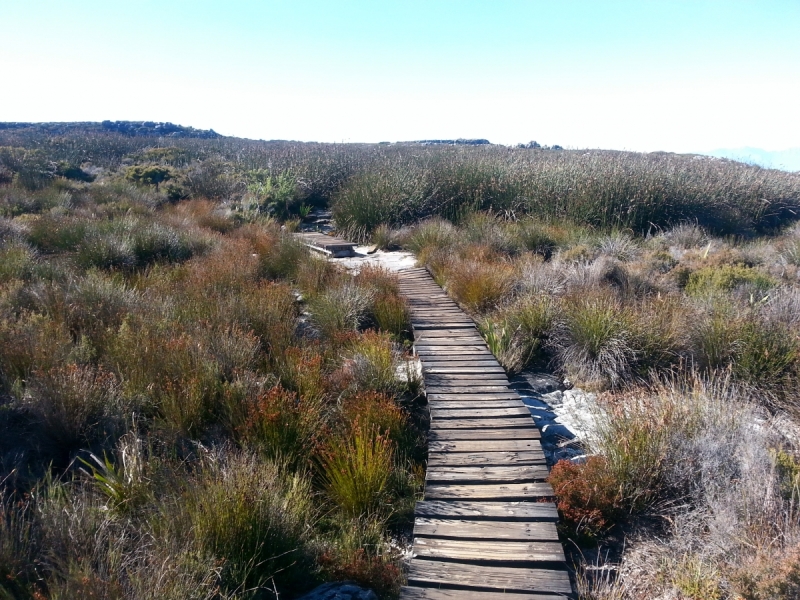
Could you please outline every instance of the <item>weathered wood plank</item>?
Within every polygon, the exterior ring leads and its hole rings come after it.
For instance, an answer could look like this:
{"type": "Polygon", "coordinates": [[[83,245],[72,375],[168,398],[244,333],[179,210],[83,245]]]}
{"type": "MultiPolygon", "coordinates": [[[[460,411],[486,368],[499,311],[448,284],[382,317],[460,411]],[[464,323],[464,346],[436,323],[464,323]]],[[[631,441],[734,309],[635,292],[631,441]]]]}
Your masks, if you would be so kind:
{"type": "Polygon", "coordinates": [[[542,482],[532,483],[512,483],[479,485],[475,484],[445,484],[425,485],[425,498],[431,500],[437,499],[484,500],[490,501],[505,500],[535,500],[541,498],[552,498],[554,493],[550,484],[542,482]]]}
{"type": "Polygon", "coordinates": [[[481,540],[478,545],[472,540],[448,539],[441,539],[421,537],[414,540],[413,555],[432,559],[461,560],[487,562],[518,563],[545,562],[563,562],[565,559],[562,545],[558,542],[533,542],[481,540]]]}
{"type": "Polygon", "coordinates": [[[430,430],[465,429],[510,429],[514,428],[525,429],[535,426],[531,420],[516,418],[499,418],[469,419],[464,418],[460,419],[449,419],[433,420],[430,425],[430,430]]]}
{"type": "Polygon", "coordinates": [[[491,366],[479,367],[428,367],[424,362],[422,363],[423,375],[426,373],[435,374],[485,374],[490,375],[492,374],[500,376],[506,375],[502,367],[495,367],[491,366]]]}
{"type": "MultiPolygon", "coordinates": [[[[471,393],[466,391],[460,392],[450,392],[428,391],[426,395],[429,401],[482,401],[519,400],[522,398],[515,391],[508,389],[507,391],[489,392],[485,392],[481,390],[476,390],[471,393]]],[[[440,384],[432,387],[439,388],[440,384]]]]}
{"type": "Polygon", "coordinates": [[[400,600],[555,600],[566,599],[566,596],[559,596],[523,593],[519,593],[489,592],[485,591],[444,589],[438,588],[403,586],[400,592],[400,600]]]}
{"type": "Polygon", "coordinates": [[[532,426],[528,428],[494,429],[487,428],[481,429],[437,429],[428,431],[428,441],[473,440],[521,439],[540,439],[541,435],[540,430],[532,426]]]}
{"type": "Polygon", "coordinates": [[[462,398],[457,401],[449,400],[445,401],[429,399],[429,405],[431,409],[444,410],[483,409],[516,408],[524,408],[528,417],[530,413],[520,398],[484,400],[471,400],[468,394],[464,394],[465,398],[462,398]]]}
{"type": "Polygon", "coordinates": [[[546,479],[550,473],[545,465],[528,465],[526,466],[482,467],[455,467],[451,466],[445,467],[429,467],[426,473],[426,482],[431,483],[457,483],[461,484],[494,483],[506,482],[511,483],[521,483],[539,481],[546,479]]]}
{"type": "Polygon", "coordinates": [[[517,417],[531,419],[530,411],[525,406],[513,407],[458,409],[443,408],[433,404],[430,407],[430,414],[433,419],[475,419],[480,418],[517,417]]]}
{"type": "Polygon", "coordinates": [[[445,519],[417,517],[414,524],[413,536],[419,536],[443,538],[455,538],[479,540],[528,541],[558,541],[558,534],[554,520],[546,521],[532,521],[526,522],[514,521],[504,522],[480,520],[458,519],[445,519]]]}
{"type": "Polygon", "coordinates": [[[557,522],[558,514],[555,504],[550,502],[532,502],[528,501],[494,502],[459,501],[435,501],[425,500],[416,503],[415,514],[417,518],[446,519],[464,519],[474,521],[515,521],[522,522],[545,521],[557,522]]]}
{"type": "Polygon", "coordinates": [[[512,390],[507,386],[500,385],[494,386],[483,385],[465,386],[456,386],[431,384],[426,386],[427,394],[436,393],[444,393],[464,395],[486,393],[490,394],[495,393],[501,394],[504,393],[509,394],[512,390]]]}
{"type": "Polygon", "coordinates": [[[412,560],[407,581],[413,585],[454,585],[491,590],[497,590],[565,594],[571,594],[571,586],[567,572],[559,570],[472,565],[430,560],[412,560]]]}
{"type": "Polygon", "coordinates": [[[429,454],[427,463],[429,468],[435,467],[474,466],[494,466],[546,464],[545,458],[541,452],[491,452],[457,453],[437,452],[429,454]]]}
{"type": "Polygon", "coordinates": [[[429,453],[438,452],[456,453],[489,452],[541,452],[541,443],[537,440],[455,440],[451,441],[438,441],[429,443],[429,453]]]}

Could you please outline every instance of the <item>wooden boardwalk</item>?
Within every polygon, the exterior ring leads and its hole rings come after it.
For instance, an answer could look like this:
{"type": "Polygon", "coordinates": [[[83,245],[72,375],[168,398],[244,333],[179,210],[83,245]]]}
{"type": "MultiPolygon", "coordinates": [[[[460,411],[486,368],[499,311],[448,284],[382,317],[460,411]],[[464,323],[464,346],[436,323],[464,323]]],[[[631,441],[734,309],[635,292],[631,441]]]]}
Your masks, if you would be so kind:
{"type": "Polygon", "coordinates": [[[316,232],[304,232],[295,234],[305,245],[316,251],[321,252],[335,258],[352,256],[354,253],[355,244],[342,239],[316,232]]]}
{"type": "Polygon", "coordinates": [[[433,280],[425,269],[417,268],[400,272],[400,289],[410,303],[415,352],[420,358],[430,412],[429,453],[424,500],[416,504],[413,547],[407,586],[402,589],[400,600],[548,600],[571,597],[572,591],[563,549],[556,532],[557,514],[550,485],[544,481],[548,473],[539,440],[540,434],[519,395],[509,387],[508,379],[471,320],[433,280]]]}

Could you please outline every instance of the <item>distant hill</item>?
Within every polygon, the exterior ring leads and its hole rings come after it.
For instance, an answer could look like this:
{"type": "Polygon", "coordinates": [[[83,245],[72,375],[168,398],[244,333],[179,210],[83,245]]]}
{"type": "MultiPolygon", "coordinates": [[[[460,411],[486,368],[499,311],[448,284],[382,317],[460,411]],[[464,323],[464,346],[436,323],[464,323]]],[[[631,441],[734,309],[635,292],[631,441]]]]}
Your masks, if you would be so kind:
{"type": "Polygon", "coordinates": [[[80,131],[87,132],[113,132],[132,137],[162,137],[214,139],[223,137],[212,129],[205,130],[173,124],[169,122],[135,121],[113,121],[107,120],[100,122],[48,122],[36,123],[14,122],[0,122],[0,130],[22,130],[30,132],[46,133],[50,135],[63,135],[68,133],[80,131]]]}
{"type": "Polygon", "coordinates": [[[758,148],[746,147],[735,149],[718,149],[704,154],[722,158],[726,158],[757,165],[768,168],[782,169],[788,171],[800,171],[800,148],[795,148],[779,151],[769,151],[758,148]]]}

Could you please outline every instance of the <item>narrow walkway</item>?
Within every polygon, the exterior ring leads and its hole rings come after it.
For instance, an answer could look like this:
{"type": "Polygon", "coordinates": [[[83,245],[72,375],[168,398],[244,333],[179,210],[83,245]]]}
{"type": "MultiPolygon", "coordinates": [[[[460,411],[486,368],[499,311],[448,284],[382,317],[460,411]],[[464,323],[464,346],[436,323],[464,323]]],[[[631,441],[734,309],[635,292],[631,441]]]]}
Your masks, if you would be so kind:
{"type": "MultiPolygon", "coordinates": [[[[495,359],[471,319],[452,301],[424,268],[404,268],[398,271],[401,293],[409,300],[415,352],[420,358],[431,419],[428,443],[428,460],[424,500],[416,503],[413,550],[407,585],[401,591],[400,600],[552,600],[573,596],[563,550],[556,531],[557,514],[550,485],[545,482],[548,473],[540,442],[540,432],[518,393],[510,387],[504,370],[495,359]]],[[[334,237],[317,234],[299,234],[305,244],[332,257],[352,255],[355,245],[334,237]]]]}
{"type": "Polygon", "coordinates": [[[400,600],[476,600],[481,599],[552,600],[569,596],[572,590],[555,524],[558,519],[551,486],[544,481],[548,473],[539,440],[540,434],[519,395],[509,387],[508,379],[471,320],[443,291],[424,268],[400,271],[400,289],[410,303],[415,351],[421,361],[431,418],[425,499],[416,504],[413,549],[407,586],[402,589],[400,600]]]}

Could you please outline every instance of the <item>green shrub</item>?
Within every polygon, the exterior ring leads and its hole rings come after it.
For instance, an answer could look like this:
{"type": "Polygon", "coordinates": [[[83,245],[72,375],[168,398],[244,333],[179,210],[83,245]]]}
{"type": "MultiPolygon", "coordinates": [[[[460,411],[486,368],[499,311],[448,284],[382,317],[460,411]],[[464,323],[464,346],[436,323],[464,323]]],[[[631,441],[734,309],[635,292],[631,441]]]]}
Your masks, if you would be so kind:
{"type": "Polygon", "coordinates": [[[686,294],[697,296],[720,292],[728,292],[739,286],[744,285],[750,286],[759,292],[765,292],[776,285],[775,279],[753,268],[736,265],[723,265],[718,267],[706,267],[689,274],[685,287],[686,294]]]}
{"type": "Polygon", "coordinates": [[[245,414],[243,423],[239,426],[238,435],[243,444],[271,458],[282,458],[294,465],[304,464],[313,453],[317,438],[321,433],[324,422],[322,397],[312,395],[304,397],[278,386],[266,389],[260,385],[234,388],[229,392],[239,396],[233,400],[243,404],[245,414]]]}
{"type": "Polygon", "coordinates": [[[207,463],[195,482],[190,485],[174,509],[179,522],[187,522],[189,534],[196,540],[198,552],[212,554],[218,561],[222,586],[229,593],[273,587],[273,581],[280,591],[307,586],[310,552],[307,542],[308,530],[315,517],[312,491],[307,480],[301,476],[288,474],[279,463],[264,462],[250,455],[235,455],[223,461],[207,463]]]}
{"type": "Polygon", "coordinates": [[[28,241],[39,250],[45,253],[51,253],[77,250],[79,245],[85,238],[87,227],[86,222],[75,218],[42,216],[31,223],[28,235],[28,241]]]}
{"type": "Polygon", "coordinates": [[[322,470],[328,496],[344,514],[353,517],[370,515],[385,509],[382,505],[394,459],[394,451],[393,446],[387,437],[379,434],[377,428],[356,423],[351,429],[349,435],[338,436],[331,441],[323,457],[322,470]]]}
{"type": "Polygon", "coordinates": [[[275,245],[259,257],[259,274],[263,277],[270,279],[296,279],[301,264],[309,259],[309,250],[294,236],[281,234],[275,245]]]}
{"type": "Polygon", "coordinates": [[[475,313],[483,313],[495,308],[510,295],[514,284],[515,270],[510,264],[475,260],[465,260],[450,264],[445,270],[446,288],[456,301],[463,305],[468,310],[475,313]]]}
{"type": "Polygon", "coordinates": [[[560,367],[569,376],[581,382],[602,386],[608,383],[616,385],[629,378],[636,357],[635,334],[630,315],[615,297],[605,295],[572,298],[565,303],[563,315],[554,327],[548,343],[560,367]]]}
{"type": "Polygon", "coordinates": [[[333,339],[338,333],[357,330],[361,325],[365,324],[374,300],[374,291],[360,286],[352,282],[346,282],[324,292],[310,300],[309,305],[312,320],[314,324],[326,338],[333,339]]]}
{"type": "Polygon", "coordinates": [[[371,390],[383,392],[391,392],[397,390],[398,384],[396,375],[398,354],[389,335],[370,330],[352,339],[348,346],[349,356],[352,361],[353,382],[358,390],[371,390]]]}
{"type": "Polygon", "coordinates": [[[733,373],[738,379],[765,389],[781,392],[790,388],[793,378],[797,375],[800,356],[800,344],[796,335],[781,325],[771,324],[751,318],[745,321],[739,330],[735,358],[733,365],[733,373]]]}
{"type": "Polygon", "coordinates": [[[78,445],[91,443],[98,436],[106,435],[111,432],[110,426],[117,425],[124,415],[119,382],[113,374],[98,368],[74,365],[67,365],[63,367],[54,367],[45,372],[36,372],[27,382],[27,391],[24,402],[29,411],[41,422],[50,441],[66,451],[77,449],[78,445]]]}
{"type": "Polygon", "coordinates": [[[29,279],[34,274],[36,267],[36,255],[29,247],[18,244],[11,244],[5,247],[0,244],[0,284],[8,282],[15,279],[29,279]]]}

